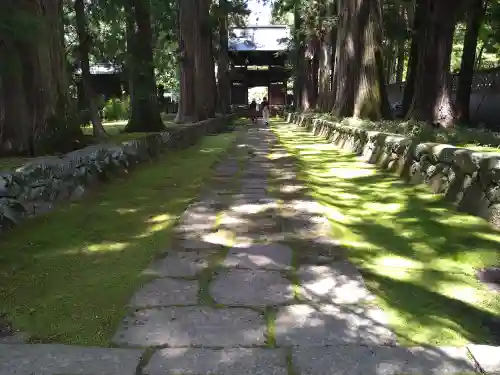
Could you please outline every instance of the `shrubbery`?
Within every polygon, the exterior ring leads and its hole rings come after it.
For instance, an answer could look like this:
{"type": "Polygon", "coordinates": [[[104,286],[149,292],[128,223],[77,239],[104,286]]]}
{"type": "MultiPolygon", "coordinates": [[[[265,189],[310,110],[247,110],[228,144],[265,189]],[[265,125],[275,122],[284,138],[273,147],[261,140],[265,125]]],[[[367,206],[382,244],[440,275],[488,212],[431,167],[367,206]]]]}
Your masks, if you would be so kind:
{"type": "Polygon", "coordinates": [[[105,102],[102,112],[103,118],[108,121],[125,120],[129,118],[130,108],[130,97],[127,96],[122,98],[112,98],[105,102]]]}

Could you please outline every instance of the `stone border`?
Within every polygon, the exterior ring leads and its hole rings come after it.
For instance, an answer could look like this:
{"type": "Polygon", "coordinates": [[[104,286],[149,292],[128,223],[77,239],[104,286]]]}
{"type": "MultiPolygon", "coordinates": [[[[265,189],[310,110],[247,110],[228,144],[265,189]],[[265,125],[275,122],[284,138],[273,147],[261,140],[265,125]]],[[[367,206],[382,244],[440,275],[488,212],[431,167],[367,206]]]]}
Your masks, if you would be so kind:
{"type": "Polygon", "coordinates": [[[84,195],[86,188],[108,180],[112,177],[125,173],[136,165],[152,160],[167,150],[173,149],[186,148],[196,143],[199,139],[208,134],[218,133],[227,129],[234,116],[230,115],[210,119],[192,124],[181,125],[171,130],[152,134],[120,144],[103,144],[93,145],[68,153],[61,157],[47,157],[39,158],[11,172],[0,172],[0,232],[10,228],[19,223],[22,219],[49,211],[53,208],[54,202],[64,200],[78,200],[84,195]]]}
{"type": "Polygon", "coordinates": [[[375,164],[382,169],[397,173],[404,180],[412,184],[426,183],[430,186],[433,193],[442,195],[443,199],[454,204],[458,211],[483,218],[489,221],[495,229],[500,229],[500,153],[483,153],[446,144],[434,143],[419,143],[411,137],[395,134],[366,130],[358,127],[316,118],[312,115],[304,115],[290,112],[287,116],[287,122],[296,124],[306,129],[315,135],[324,137],[334,144],[355,153],[368,163],[375,164]]]}

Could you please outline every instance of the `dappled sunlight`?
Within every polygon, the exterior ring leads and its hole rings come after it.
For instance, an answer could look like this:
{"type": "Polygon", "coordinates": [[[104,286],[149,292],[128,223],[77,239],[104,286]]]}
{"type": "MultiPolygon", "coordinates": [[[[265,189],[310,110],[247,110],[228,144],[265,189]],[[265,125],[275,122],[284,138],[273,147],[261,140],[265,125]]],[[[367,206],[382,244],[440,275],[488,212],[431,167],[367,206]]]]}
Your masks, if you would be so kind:
{"type": "Polygon", "coordinates": [[[332,224],[331,236],[348,249],[350,259],[367,271],[365,278],[370,288],[377,296],[378,301],[390,315],[393,327],[403,342],[461,345],[467,341],[488,342],[495,339],[496,320],[500,312],[500,302],[496,300],[496,296],[475,280],[475,271],[482,267],[500,264],[500,234],[492,230],[486,221],[479,218],[458,213],[448,204],[442,202],[439,195],[432,194],[426,186],[409,186],[397,178],[359,161],[359,157],[336,149],[334,145],[299,129],[291,130],[288,124],[277,129],[280,140],[300,161],[299,176],[312,191],[312,197],[326,207],[325,211],[332,224]]]}
{"type": "Polygon", "coordinates": [[[169,228],[173,222],[173,220],[169,220],[171,221],[166,221],[157,223],[149,226],[145,231],[134,237],[137,239],[146,238],[160,231],[161,231],[165,230],[169,228]]]}
{"type": "Polygon", "coordinates": [[[365,203],[363,204],[363,208],[369,211],[374,212],[384,212],[388,215],[386,216],[392,216],[389,214],[393,214],[399,212],[400,212],[403,207],[403,205],[399,203],[386,204],[375,202],[368,202],[370,203],[365,203]]]}
{"type": "Polygon", "coordinates": [[[168,151],[154,163],[146,164],[124,178],[117,177],[103,185],[84,200],[64,205],[45,216],[35,217],[0,238],[1,255],[0,274],[0,293],[3,297],[2,313],[6,313],[15,327],[43,341],[88,345],[107,346],[119,322],[126,313],[126,305],[132,295],[145,281],[145,276],[140,274],[151,262],[158,252],[165,251],[171,242],[173,225],[189,203],[198,195],[203,182],[214,172],[210,169],[235,138],[235,133],[226,133],[206,138],[191,148],[168,151]],[[209,150],[200,154],[200,149],[209,150]]]}
{"type": "Polygon", "coordinates": [[[148,219],[148,223],[163,223],[169,221],[170,221],[173,219],[172,215],[166,214],[163,214],[155,216],[149,220],[148,219]]]}
{"type": "Polygon", "coordinates": [[[425,267],[421,262],[399,256],[388,255],[386,256],[381,256],[376,259],[369,267],[377,269],[381,268],[386,269],[384,268],[409,269],[420,269],[425,267]]]}
{"type": "Polygon", "coordinates": [[[130,243],[121,242],[118,242],[114,243],[109,243],[93,244],[86,247],[85,250],[89,252],[102,252],[119,251],[123,251],[129,244],[130,243]]]}
{"type": "Polygon", "coordinates": [[[137,213],[137,209],[121,208],[119,208],[114,211],[121,215],[136,213],[137,213]]]}
{"type": "Polygon", "coordinates": [[[373,175],[377,172],[372,169],[368,169],[346,168],[332,168],[325,172],[317,175],[324,177],[336,177],[346,179],[352,179],[356,178],[369,176],[373,175]]]}

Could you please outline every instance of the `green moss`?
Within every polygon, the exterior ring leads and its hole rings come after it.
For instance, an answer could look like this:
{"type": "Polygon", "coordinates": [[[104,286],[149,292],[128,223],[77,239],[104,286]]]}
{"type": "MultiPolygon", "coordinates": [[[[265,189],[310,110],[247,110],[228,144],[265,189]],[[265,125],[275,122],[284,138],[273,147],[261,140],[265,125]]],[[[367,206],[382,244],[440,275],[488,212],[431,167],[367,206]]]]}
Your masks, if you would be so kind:
{"type": "Polygon", "coordinates": [[[157,163],[144,166],[130,175],[128,179],[116,180],[99,188],[93,195],[81,202],[64,205],[54,212],[33,219],[0,238],[0,295],[2,299],[1,313],[6,313],[16,328],[29,333],[42,341],[92,345],[106,345],[126,311],[125,306],[136,289],[147,280],[140,273],[150,262],[157,252],[164,251],[172,236],[172,229],[178,217],[197,194],[202,184],[212,173],[211,167],[227,149],[235,137],[235,133],[226,133],[220,135],[208,137],[189,149],[173,151],[162,156],[157,163]]]}
{"type": "Polygon", "coordinates": [[[31,158],[15,157],[8,157],[4,158],[0,158],[0,171],[8,171],[13,170],[29,162],[31,158]]]}
{"type": "Polygon", "coordinates": [[[276,321],[277,309],[274,307],[267,307],[264,312],[264,318],[266,322],[267,327],[266,338],[266,346],[270,348],[275,348],[276,346],[276,327],[275,325],[276,321]]]}
{"type": "Polygon", "coordinates": [[[450,206],[441,201],[424,186],[407,186],[396,177],[383,173],[373,166],[362,162],[352,154],[341,151],[325,141],[289,125],[278,123],[275,128],[280,140],[300,161],[300,178],[307,182],[312,191],[313,197],[328,208],[328,215],[333,227],[331,235],[347,249],[350,259],[359,266],[369,287],[376,295],[379,303],[390,316],[392,327],[399,336],[399,342],[407,344],[461,345],[467,342],[492,342],[494,338],[492,332],[500,313],[500,302],[496,295],[485,289],[475,278],[475,269],[500,264],[500,234],[492,229],[487,222],[479,218],[458,213],[450,206]]]}

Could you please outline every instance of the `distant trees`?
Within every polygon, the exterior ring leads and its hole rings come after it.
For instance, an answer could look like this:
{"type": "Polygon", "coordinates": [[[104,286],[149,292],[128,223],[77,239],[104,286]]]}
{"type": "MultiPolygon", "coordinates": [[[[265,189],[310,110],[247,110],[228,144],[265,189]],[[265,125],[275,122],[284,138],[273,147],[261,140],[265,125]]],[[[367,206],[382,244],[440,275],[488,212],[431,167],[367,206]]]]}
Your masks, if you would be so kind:
{"type": "Polygon", "coordinates": [[[473,73],[481,59],[482,51],[495,49],[498,44],[497,29],[500,6],[498,0],[353,0],[275,0],[274,5],[275,18],[286,19],[285,14],[293,14],[293,31],[292,50],[295,69],[295,90],[296,102],[303,111],[315,109],[331,112],[340,116],[354,116],[373,119],[390,118],[391,112],[385,89],[385,84],[406,78],[403,106],[404,116],[447,127],[454,125],[458,119],[469,121],[469,99],[473,73]],[[452,100],[450,74],[452,63],[457,66],[456,60],[460,62],[460,74],[456,102],[452,100]],[[463,45],[461,56],[456,56],[457,45],[463,45]],[[457,35],[457,25],[462,25],[457,35]]]}

